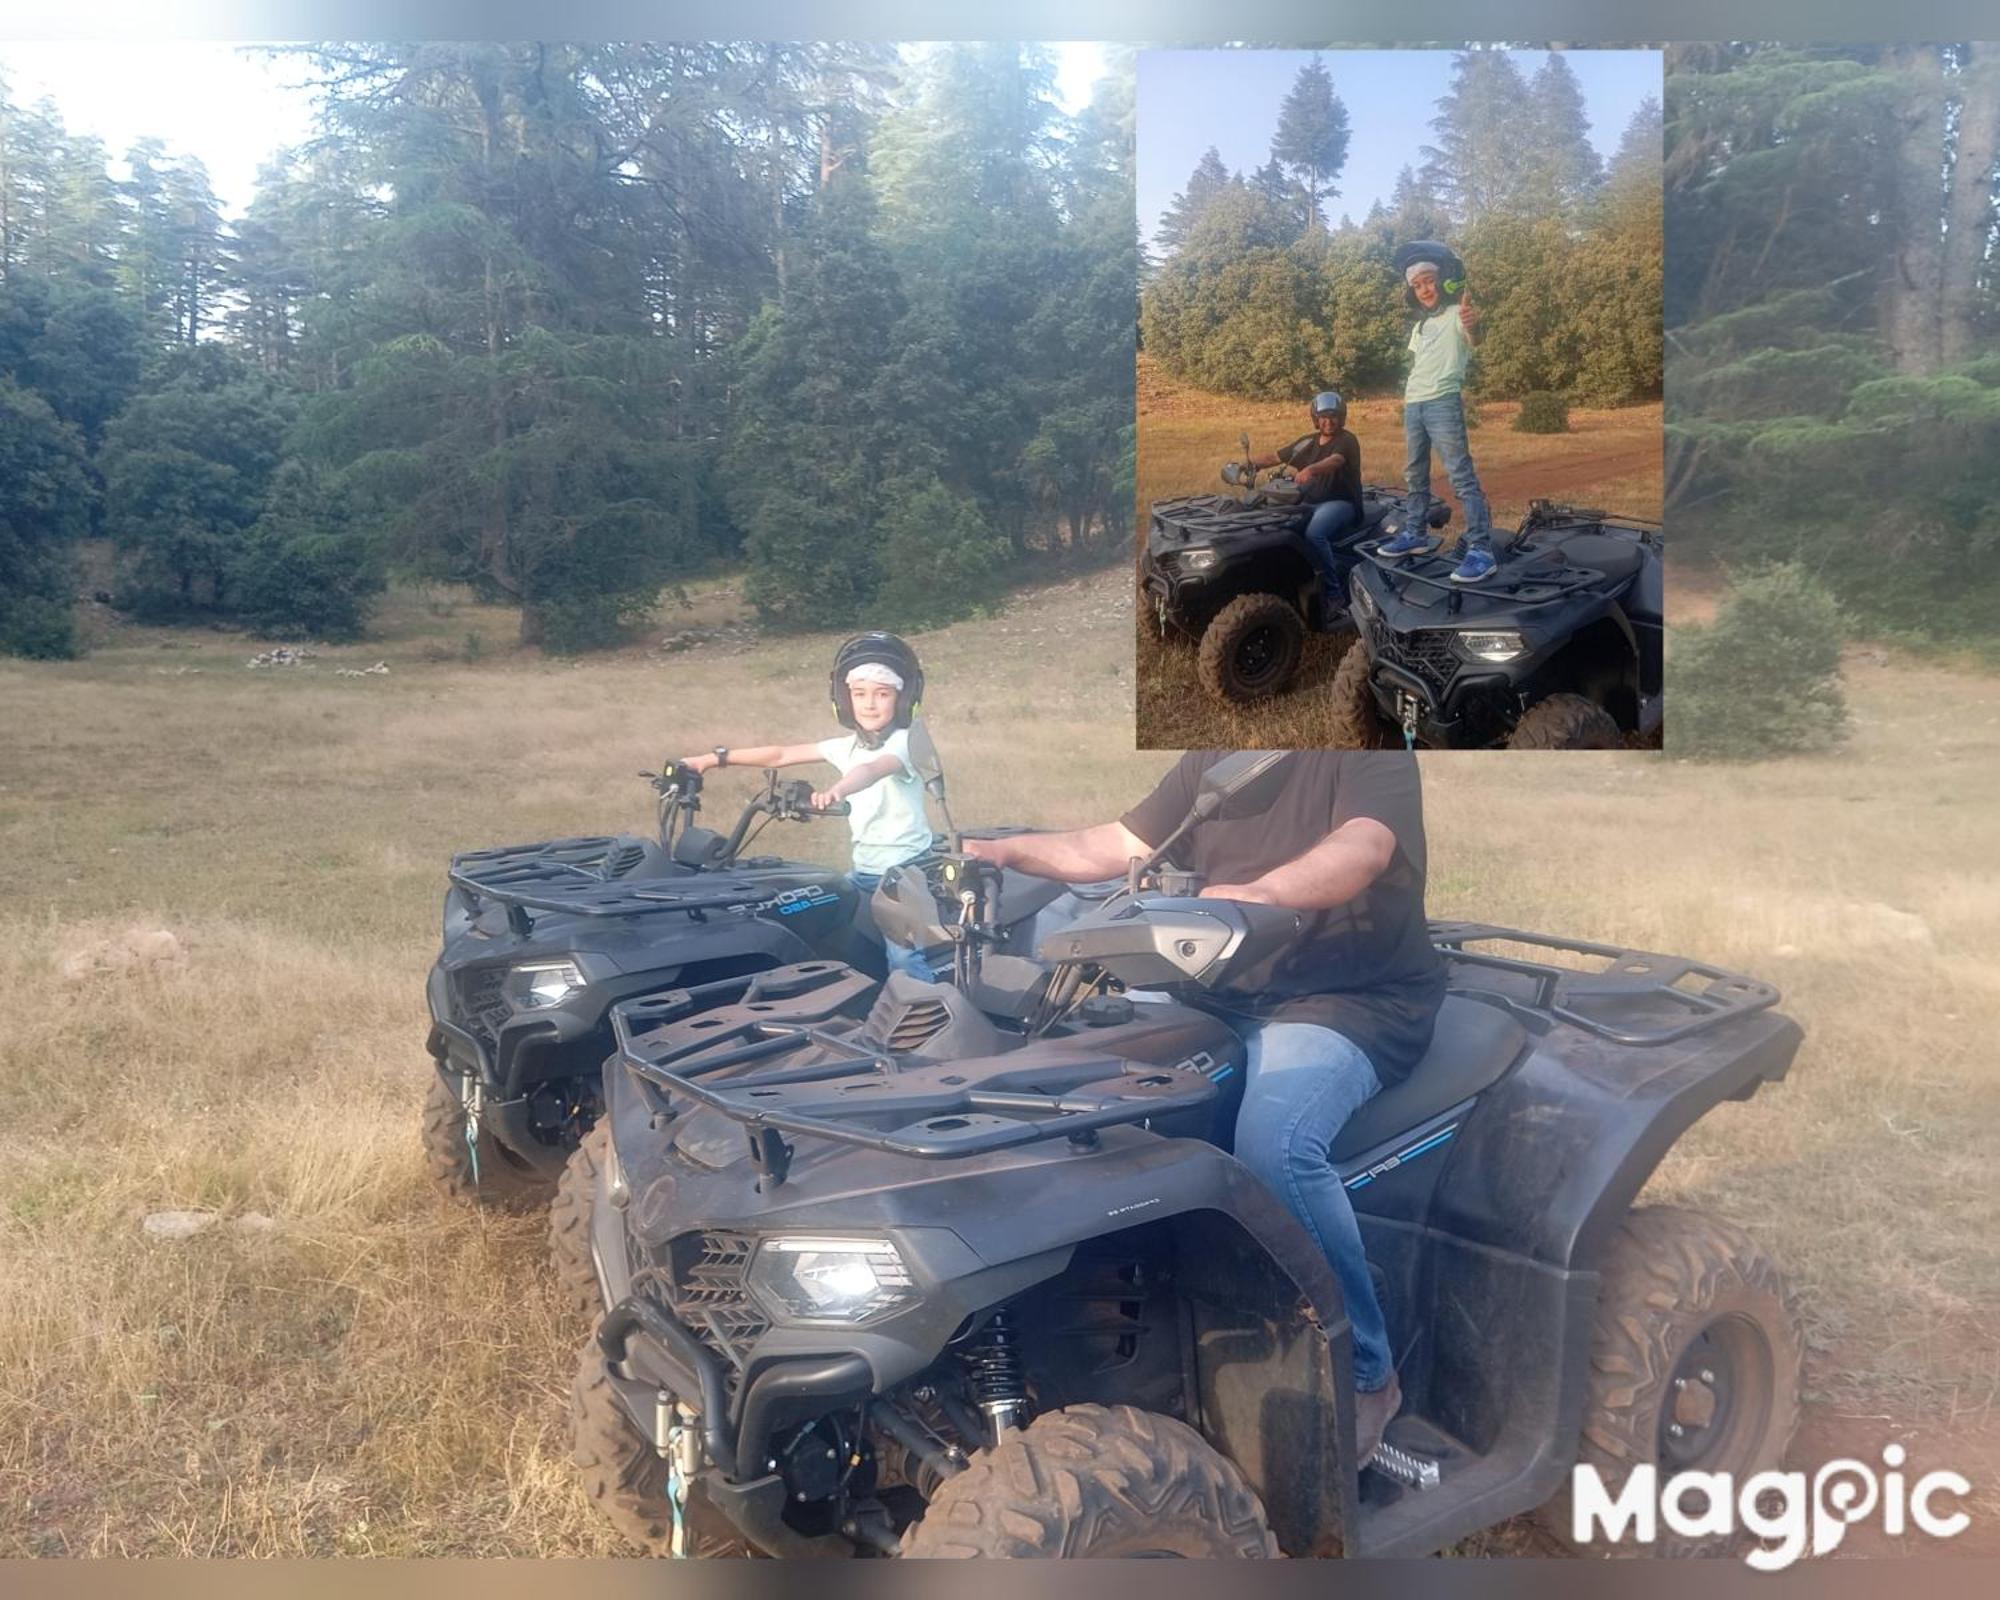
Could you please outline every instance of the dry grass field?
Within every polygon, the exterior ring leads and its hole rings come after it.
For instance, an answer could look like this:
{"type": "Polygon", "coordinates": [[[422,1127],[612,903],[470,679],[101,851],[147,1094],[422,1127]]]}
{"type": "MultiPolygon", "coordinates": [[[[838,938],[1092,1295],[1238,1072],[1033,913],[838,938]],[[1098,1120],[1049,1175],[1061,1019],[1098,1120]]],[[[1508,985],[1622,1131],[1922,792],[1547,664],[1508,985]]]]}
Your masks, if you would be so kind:
{"type": "MultiPolygon", "coordinates": [[[[1498,528],[1517,526],[1532,498],[1564,500],[1657,519],[1662,503],[1662,409],[1659,404],[1610,410],[1572,410],[1569,435],[1538,435],[1513,432],[1514,403],[1479,404],[1470,446],[1498,528]]],[[[1196,678],[1194,645],[1177,637],[1162,638],[1152,617],[1138,616],[1136,736],[1143,749],[1321,747],[1329,740],[1324,697],[1349,636],[1309,635],[1301,670],[1291,691],[1251,707],[1227,707],[1207,697],[1196,678]]],[[[1139,505],[1190,493],[1225,492],[1217,475],[1223,462],[1241,455],[1239,436],[1247,430],[1256,453],[1264,454],[1309,430],[1303,403],[1247,401],[1185,388],[1142,355],[1139,368],[1137,493],[1139,505]]],[[[1363,475],[1366,482],[1401,488],[1405,451],[1399,399],[1383,398],[1354,402],[1348,422],[1363,450],[1363,475]]],[[[1434,461],[1434,484],[1454,511],[1447,538],[1462,528],[1462,511],[1434,461]]]]}
{"type": "MultiPolygon", "coordinates": [[[[640,771],[671,751],[819,729],[828,637],[623,654],[573,666],[510,650],[511,617],[400,595],[369,644],[325,651],[313,668],[245,671],[253,645],[233,635],[121,630],[75,665],[0,664],[0,984],[9,1000],[0,1064],[10,1135],[0,1177],[0,1555],[590,1555],[615,1547],[571,1483],[564,1403],[580,1329],[557,1310],[537,1221],[473,1214],[430,1190],[415,1137],[426,1073],[423,995],[445,859],[458,847],[650,822],[640,771]],[[148,1237],[141,1219],[168,1207],[213,1209],[227,1220],[184,1242],[148,1237]],[[486,641],[479,661],[459,661],[468,632],[486,641]],[[383,658],[389,675],[336,677],[383,658]]],[[[1632,755],[1427,757],[1436,910],[1703,955],[1776,979],[1809,1038],[1789,1084],[1716,1114],[1673,1154],[1654,1187],[1743,1222],[1790,1266],[1813,1336],[1811,1459],[1898,1433],[1919,1463],[1966,1470],[1987,1496],[1960,1551],[1996,1526],[2000,1198],[1990,1156],[2000,1105],[1991,1041],[2000,1027],[2000,890],[1992,797],[2000,788],[2000,718],[1990,678],[1873,660],[1851,670],[1856,739],[1845,756],[1726,770],[1632,755]]],[[[1132,751],[1129,576],[1115,572],[1023,596],[1002,615],[919,638],[960,818],[1072,824],[1115,814],[1166,762],[1132,751]]],[[[829,852],[834,833],[800,828],[786,843],[829,852]]],[[[1533,1548],[1517,1531],[1481,1547],[1533,1548]]]]}

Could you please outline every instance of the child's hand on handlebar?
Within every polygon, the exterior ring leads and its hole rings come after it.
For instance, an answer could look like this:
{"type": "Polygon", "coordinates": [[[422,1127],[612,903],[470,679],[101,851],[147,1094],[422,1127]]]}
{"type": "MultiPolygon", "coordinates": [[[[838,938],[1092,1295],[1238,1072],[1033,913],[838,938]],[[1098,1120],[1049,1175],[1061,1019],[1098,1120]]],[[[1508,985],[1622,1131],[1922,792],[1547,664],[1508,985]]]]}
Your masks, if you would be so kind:
{"type": "Polygon", "coordinates": [[[699,774],[712,770],[719,765],[717,757],[712,752],[680,757],[680,764],[699,774]]]}
{"type": "Polygon", "coordinates": [[[832,789],[813,791],[810,796],[810,804],[813,810],[829,810],[840,804],[844,797],[832,789]]]}

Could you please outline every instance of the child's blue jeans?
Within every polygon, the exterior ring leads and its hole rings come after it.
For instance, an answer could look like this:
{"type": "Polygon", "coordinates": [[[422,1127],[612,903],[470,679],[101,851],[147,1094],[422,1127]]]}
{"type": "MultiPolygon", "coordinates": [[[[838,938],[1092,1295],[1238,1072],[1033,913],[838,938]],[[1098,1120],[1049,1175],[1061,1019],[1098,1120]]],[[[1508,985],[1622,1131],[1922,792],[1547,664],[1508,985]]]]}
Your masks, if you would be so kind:
{"type": "Polygon", "coordinates": [[[1407,527],[1421,532],[1425,528],[1431,497],[1431,454],[1434,446],[1441,457],[1451,485],[1461,502],[1465,519],[1463,542],[1468,549],[1491,549],[1490,511],[1470,456],[1462,397],[1456,393],[1431,400],[1404,403],[1404,418],[1408,456],[1405,479],[1409,497],[1407,527]]]}

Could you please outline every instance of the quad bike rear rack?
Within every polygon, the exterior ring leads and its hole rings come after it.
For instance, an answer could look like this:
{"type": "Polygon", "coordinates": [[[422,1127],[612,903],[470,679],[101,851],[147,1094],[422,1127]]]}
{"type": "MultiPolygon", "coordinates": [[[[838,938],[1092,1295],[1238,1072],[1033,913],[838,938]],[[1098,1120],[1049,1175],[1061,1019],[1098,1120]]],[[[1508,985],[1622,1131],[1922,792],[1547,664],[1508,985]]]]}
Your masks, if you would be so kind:
{"type": "Polygon", "coordinates": [[[1090,1071],[1087,1089],[1062,1094],[986,1088],[968,1079],[960,1062],[909,1059],[856,1031],[835,1031],[825,995],[839,1001],[838,986],[858,983],[857,993],[874,985],[846,968],[827,961],[623,1001],[610,1010],[619,1059],[642,1079],[742,1123],[750,1130],[754,1158],[769,1185],[783,1183],[792,1154],[782,1135],[806,1136],[926,1160],[959,1159],[1063,1138],[1083,1150],[1096,1147],[1098,1130],[1193,1110],[1214,1100],[1218,1088],[1206,1074],[1187,1067],[1154,1067],[1083,1049],[1061,1069],[1070,1076],[1090,1071]],[[767,1014],[715,1017],[713,1032],[661,1034],[672,1023],[731,1004],[769,1008],[767,1014]],[[786,1067],[784,1059],[816,1046],[827,1053],[817,1060],[786,1067]],[[819,1021],[785,1020],[785,1001],[802,1001],[799,1008],[819,1021]],[[705,1081],[762,1063],[770,1067],[730,1077],[725,1085],[705,1081]],[[812,1086],[803,1103],[781,1103],[789,1091],[812,1086]],[[894,1129],[867,1126],[901,1119],[894,1129]]]}
{"type": "Polygon", "coordinates": [[[1613,1044],[1641,1048],[1665,1045],[1704,1033],[1777,1003],[1780,992],[1769,984],[1693,959],[1470,922],[1432,921],[1430,939],[1453,965],[1452,988],[1494,999],[1511,1011],[1539,1014],[1613,1044]],[[1494,941],[1601,959],[1591,969],[1471,947],[1494,941]]]}

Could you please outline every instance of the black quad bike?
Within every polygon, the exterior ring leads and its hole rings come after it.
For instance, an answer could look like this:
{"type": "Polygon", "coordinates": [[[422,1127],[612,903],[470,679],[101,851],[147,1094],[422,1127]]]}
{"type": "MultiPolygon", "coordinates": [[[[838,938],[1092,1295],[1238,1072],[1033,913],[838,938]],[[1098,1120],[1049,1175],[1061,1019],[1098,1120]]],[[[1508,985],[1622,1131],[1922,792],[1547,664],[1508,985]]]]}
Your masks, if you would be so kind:
{"type": "MultiPolygon", "coordinates": [[[[1157,502],[1151,508],[1142,569],[1142,591],[1163,635],[1178,634],[1196,642],[1198,677],[1211,696],[1226,703],[1248,703],[1281,693],[1296,676],[1308,631],[1336,633],[1351,628],[1345,593],[1328,594],[1304,532],[1313,507],[1305,503],[1288,467],[1274,468],[1260,484],[1247,434],[1242,437],[1243,461],[1226,463],[1221,476],[1238,494],[1197,495],[1157,502]]],[[[1363,491],[1363,517],[1335,546],[1335,557],[1344,581],[1362,542],[1382,538],[1406,503],[1404,495],[1370,485],[1363,491]]],[[[1448,522],[1451,507],[1434,501],[1428,521],[1435,528],[1448,522]]]]}
{"type": "Polygon", "coordinates": [[[1475,585],[1454,583],[1449,576],[1457,557],[1434,546],[1396,561],[1379,557],[1379,538],[1362,542],[1349,582],[1351,612],[1360,637],[1339,664],[1331,689],[1334,748],[1369,748],[1400,744],[1429,748],[1606,749],[1659,743],[1662,724],[1663,536],[1658,523],[1536,500],[1517,533],[1495,541],[1499,567],[1475,585]]]}
{"type": "MultiPolygon", "coordinates": [[[[608,1309],[583,1352],[572,1398],[576,1457],[589,1494],[630,1539],[656,1551],[784,1555],[1119,1556],[1420,1555],[1535,1507],[1555,1517],[1573,1463],[1590,1461],[1615,1482],[1634,1464],[1748,1472],[1776,1465],[1796,1422],[1801,1338],[1774,1266],[1742,1232],[1693,1212],[1632,1205],[1662,1155],[1702,1113],[1784,1077],[1801,1036],[1767,985],[1690,960],[1462,923],[1433,925],[1452,983],[1429,1055],[1352,1119],[1333,1149],[1381,1288],[1407,1404],[1371,1464],[1357,1462],[1350,1328],[1336,1279],[1303,1227],[1228,1151],[1246,1055],[1239,1032],[1192,1000],[1298,933],[1295,912],[1202,899],[1158,854],[1134,865],[1127,892],[1044,940],[1036,962],[995,953],[987,870],[963,857],[885,878],[875,912],[900,938],[954,940],[951,983],[883,982],[827,959],[624,1003],[613,1011],[620,1055],[606,1069],[609,1148],[591,1203],[591,1248],[608,1309]]],[[[1204,778],[1195,815],[1255,815],[1263,756],[1229,757],[1204,778]]]]}
{"type": "Polygon", "coordinates": [[[746,852],[765,824],[825,816],[810,807],[811,784],[768,773],[727,836],[697,825],[702,777],[678,762],[648,776],[657,795],[658,837],[631,835],[566,838],[462,853],[452,860],[443,910],[442,947],[426,984],[432,1022],[427,1046],[437,1068],[423,1110],[424,1143],[430,1172],[449,1193],[507,1207],[548,1200],[566,1159],[598,1113],[602,1066],[613,1045],[608,1009],[615,1001],[681,982],[704,982],[830,954],[880,975],[881,946],[856,927],[859,896],[839,869],[746,852]]]}

